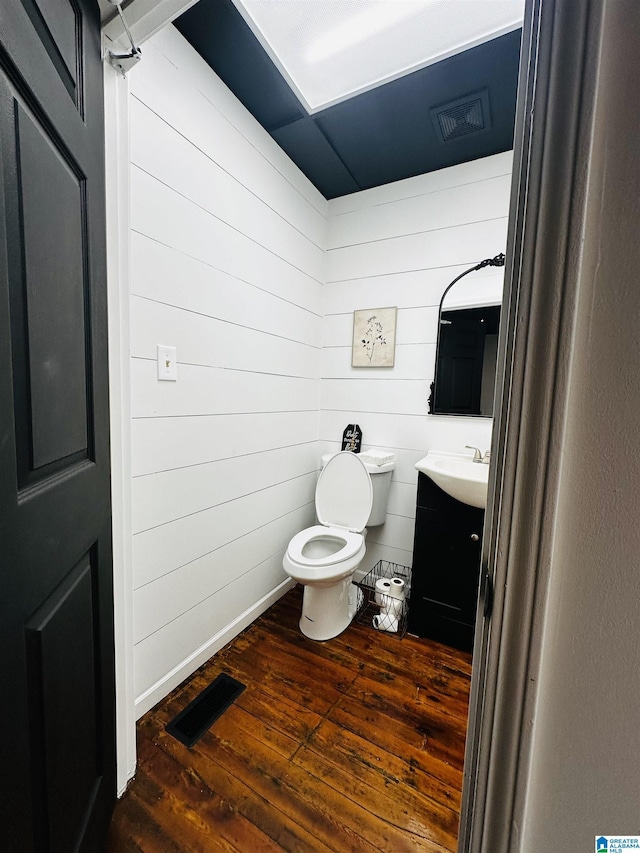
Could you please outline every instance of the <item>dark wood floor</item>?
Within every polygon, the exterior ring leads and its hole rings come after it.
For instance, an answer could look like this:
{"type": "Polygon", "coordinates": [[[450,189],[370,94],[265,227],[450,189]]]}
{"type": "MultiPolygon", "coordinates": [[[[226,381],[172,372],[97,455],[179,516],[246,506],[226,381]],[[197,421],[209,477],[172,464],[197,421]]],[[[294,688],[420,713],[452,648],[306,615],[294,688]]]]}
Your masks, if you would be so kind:
{"type": "Polygon", "coordinates": [[[325,643],[310,641],[299,633],[301,587],[287,595],[138,722],[138,774],[115,809],[108,848],[111,853],[169,853],[207,851],[302,851],[390,851],[456,851],[471,666],[471,656],[429,641],[380,633],[356,623],[339,637],[325,643]],[[246,685],[246,690],[190,750],[164,731],[164,726],[220,672],[226,672],[246,685]]]}

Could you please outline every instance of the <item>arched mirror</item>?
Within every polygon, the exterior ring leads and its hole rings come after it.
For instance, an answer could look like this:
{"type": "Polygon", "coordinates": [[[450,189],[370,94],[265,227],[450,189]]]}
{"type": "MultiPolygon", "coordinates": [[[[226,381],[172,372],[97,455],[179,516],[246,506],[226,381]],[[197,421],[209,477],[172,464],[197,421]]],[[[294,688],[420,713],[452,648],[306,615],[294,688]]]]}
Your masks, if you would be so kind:
{"type": "Polygon", "coordinates": [[[459,275],[446,289],[440,302],[435,377],[429,400],[429,413],[492,418],[497,357],[497,346],[503,283],[503,269],[490,269],[504,267],[505,256],[501,254],[483,261],[459,275]]]}

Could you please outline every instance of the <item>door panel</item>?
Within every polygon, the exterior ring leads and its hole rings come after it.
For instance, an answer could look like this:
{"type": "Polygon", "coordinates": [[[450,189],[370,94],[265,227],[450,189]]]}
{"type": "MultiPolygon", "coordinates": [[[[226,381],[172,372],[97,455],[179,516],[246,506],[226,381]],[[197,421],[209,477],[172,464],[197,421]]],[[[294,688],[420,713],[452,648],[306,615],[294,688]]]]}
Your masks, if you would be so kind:
{"type": "Polygon", "coordinates": [[[16,406],[17,434],[22,438],[18,462],[21,484],[33,480],[35,470],[80,453],[86,459],[88,446],[87,387],[87,357],[91,343],[86,334],[85,307],[86,207],[84,203],[84,179],[70,161],[69,153],[50,137],[12,92],[16,164],[15,185],[5,184],[7,216],[15,223],[8,270],[13,298],[11,323],[14,362],[18,375],[15,385],[20,391],[16,406]],[[26,395],[20,387],[21,380],[26,383],[26,395]],[[57,281],[64,281],[64,287],[57,286],[57,281]]]}
{"type": "Polygon", "coordinates": [[[100,640],[94,636],[93,612],[97,582],[96,562],[88,552],[28,621],[25,628],[29,693],[31,750],[35,764],[33,770],[38,783],[34,790],[36,800],[34,833],[54,850],[73,850],[77,841],[75,834],[95,795],[96,779],[101,776],[96,745],[103,739],[96,700],[100,695],[99,661],[95,659],[100,640]],[[61,672],[61,658],[67,663],[61,672]]]}
{"type": "Polygon", "coordinates": [[[109,450],[104,207],[102,72],[97,4],[89,0],[2,0],[0,7],[0,684],[0,724],[5,733],[0,750],[0,845],[4,851],[94,851],[101,850],[115,795],[114,662],[109,450]]]}
{"type": "Polygon", "coordinates": [[[23,0],[22,4],[49,58],[52,67],[59,76],[77,108],[81,105],[81,89],[78,84],[82,69],[81,63],[82,51],[82,20],[79,10],[71,0],[23,0]]]}

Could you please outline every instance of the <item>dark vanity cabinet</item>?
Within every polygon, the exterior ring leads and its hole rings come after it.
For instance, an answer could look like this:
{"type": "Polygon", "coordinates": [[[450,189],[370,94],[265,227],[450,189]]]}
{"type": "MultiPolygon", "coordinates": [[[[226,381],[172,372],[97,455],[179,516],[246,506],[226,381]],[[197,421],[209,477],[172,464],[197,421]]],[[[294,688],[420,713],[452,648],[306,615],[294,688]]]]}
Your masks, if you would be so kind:
{"type": "Polygon", "coordinates": [[[464,650],[472,650],[480,569],[484,510],[471,507],[452,498],[442,490],[426,474],[418,473],[418,484],[411,593],[409,607],[408,630],[415,635],[430,638],[464,650]]]}

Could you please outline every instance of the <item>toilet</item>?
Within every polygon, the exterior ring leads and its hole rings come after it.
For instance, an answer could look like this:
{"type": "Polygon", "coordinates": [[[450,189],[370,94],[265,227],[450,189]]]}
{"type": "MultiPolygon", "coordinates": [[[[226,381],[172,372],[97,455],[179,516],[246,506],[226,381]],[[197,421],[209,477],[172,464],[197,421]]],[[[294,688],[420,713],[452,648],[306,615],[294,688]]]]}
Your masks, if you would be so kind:
{"type": "Polygon", "coordinates": [[[291,578],[304,585],[302,614],[299,623],[301,632],[310,639],[327,640],[336,636],[347,628],[356,612],[362,592],[352,583],[352,577],[365,555],[365,528],[370,519],[378,524],[382,523],[386,514],[386,504],[393,463],[377,464],[365,463],[358,454],[344,451],[323,457],[323,466],[316,486],[315,501],[318,524],[301,531],[292,538],[283,559],[283,568],[291,578]],[[383,474],[384,487],[376,489],[373,484],[383,474]],[[379,507],[380,500],[374,500],[374,494],[382,498],[385,506],[379,507]]]}

